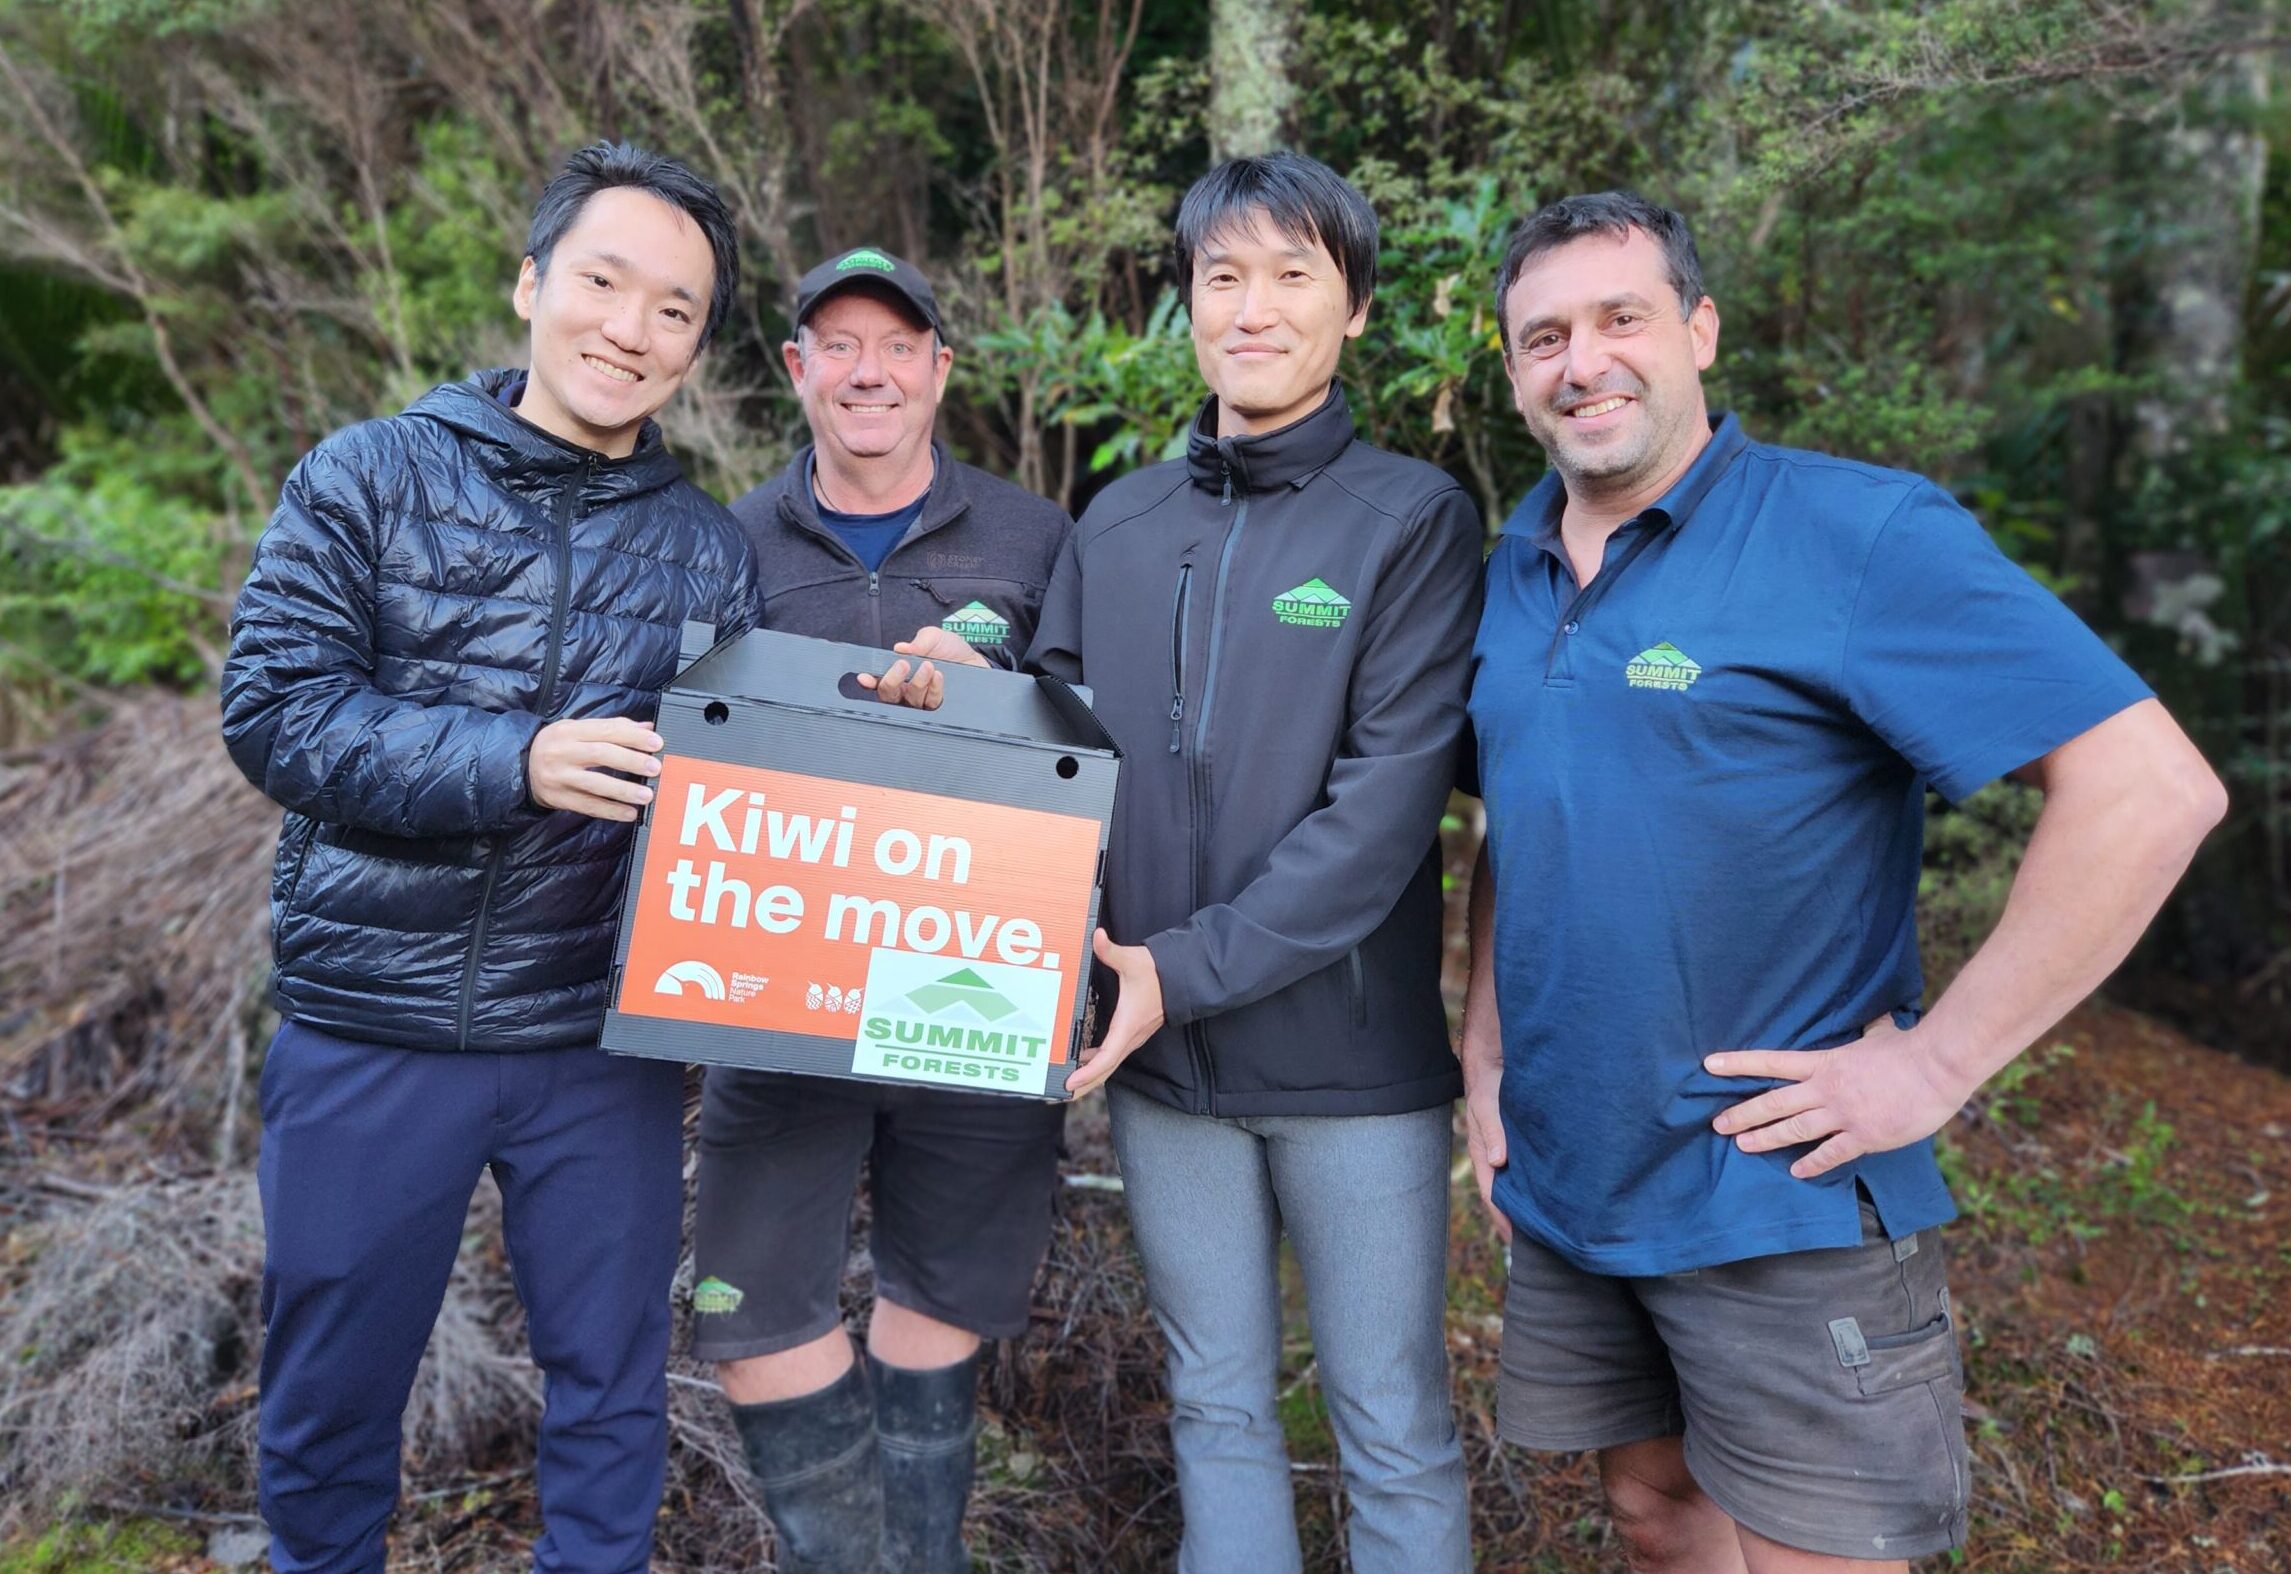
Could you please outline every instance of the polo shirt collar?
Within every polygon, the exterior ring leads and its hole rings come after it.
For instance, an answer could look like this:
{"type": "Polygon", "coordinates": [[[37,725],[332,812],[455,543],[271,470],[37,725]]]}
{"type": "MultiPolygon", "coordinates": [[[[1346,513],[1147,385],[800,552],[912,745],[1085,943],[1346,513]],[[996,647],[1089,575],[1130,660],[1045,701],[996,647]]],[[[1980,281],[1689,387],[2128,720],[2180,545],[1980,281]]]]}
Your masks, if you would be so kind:
{"type": "MultiPolygon", "coordinates": [[[[1712,436],[1683,476],[1659,499],[1636,517],[1660,516],[1660,524],[1682,525],[1749,443],[1737,418],[1729,413],[1712,420],[1712,436]]],[[[1522,535],[1538,546],[1556,549],[1566,497],[1563,480],[1556,470],[1548,470],[1502,526],[1501,535],[1522,535]]]]}

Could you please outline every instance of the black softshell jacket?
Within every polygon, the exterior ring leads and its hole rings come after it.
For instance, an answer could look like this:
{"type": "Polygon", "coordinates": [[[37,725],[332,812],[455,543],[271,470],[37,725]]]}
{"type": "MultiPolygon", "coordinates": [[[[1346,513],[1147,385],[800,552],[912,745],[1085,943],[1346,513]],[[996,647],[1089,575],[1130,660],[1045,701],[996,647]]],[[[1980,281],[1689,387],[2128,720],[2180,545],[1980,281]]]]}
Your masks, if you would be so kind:
{"type": "Polygon", "coordinates": [[[273,876],[274,998],[290,1019],[351,1040],[426,1050],[533,1051],[597,1043],[618,908],[633,826],[538,808],[528,798],[525,751],[542,724],[566,717],[651,717],[676,668],[684,620],[747,624],[755,591],[749,547],[727,510],[686,481],[648,422],[631,457],[615,461],[544,434],[498,401],[518,372],[490,372],[433,390],[400,416],[358,424],[324,440],[289,475],[236,607],[223,683],[224,742],[246,776],[287,810],[273,876]]]}
{"type": "Polygon", "coordinates": [[[1126,476],[1090,504],[1055,570],[1027,665],[1094,687],[1096,710],[1125,753],[1106,884],[1105,925],[1115,941],[1147,945],[1159,971],[1168,1022],[1117,1073],[1127,1087],[1191,1112],[1219,1114],[1390,1114],[1436,1106],[1461,1092],[1439,992],[1442,910],[1437,828],[1451,784],[1480,595],[1482,525],[1468,497],[1437,468],[1359,443],[1340,389],[1313,414],[1272,434],[1217,440],[1212,404],[1195,423],[1187,457],[1126,476]]]}
{"type": "Polygon", "coordinates": [[[1072,522],[1057,505],[972,466],[954,462],[935,444],[936,474],[922,514],[873,574],[819,517],[809,480],[813,449],[801,449],[787,468],[731,505],[755,549],[761,585],[760,625],[776,631],[885,648],[928,624],[951,628],[998,666],[1013,667],[1034,633],[1044,589],[1072,522]]]}

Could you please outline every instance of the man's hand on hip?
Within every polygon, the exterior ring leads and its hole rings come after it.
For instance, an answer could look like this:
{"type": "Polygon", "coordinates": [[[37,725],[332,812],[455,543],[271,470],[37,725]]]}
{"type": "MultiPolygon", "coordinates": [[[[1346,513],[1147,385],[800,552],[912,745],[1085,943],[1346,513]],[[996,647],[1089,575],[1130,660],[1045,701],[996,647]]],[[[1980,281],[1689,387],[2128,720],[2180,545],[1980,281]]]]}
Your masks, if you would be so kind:
{"type": "Polygon", "coordinates": [[[1094,933],[1093,950],[1097,959],[1115,972],[1120,982],[1118,1001],[1099,1045],[1083,1050],[1080,1067],[1070,1076],[1067,1084],[1070,1096],[1077,1098],[1106,1082],[1127,1056],[1159,1029],[1165,1019],[1158,969],[1148,948],[1115,944],[1101,927],[1094,933]]]}
{"type": "Polygon", "coordinates": [[[527,752],[528,795],[537,806],[613,821],[632,822],[653,796],[652,788],[641,781],[624,780],[613,771],[650,779],[661,771],[656,756],[664,741],[649,725],[627,718],[580,718],[551,722],[536,733],[527,752]]]}
{"type": "Polygon", "coordinates": [[[1790,1166],[1793,1177],[1810,1180],[1863,1155],[1900,1148],[1935,1134],[1961,1107],[1973,1089],[1961,1087],[1939,1067],[1917,1029],[1900,1030],[1887,1018],[1870,1025],[1859,1040],[1822,1051],[1739,1050],[1707,1055],[1704,1067],[1715,1075],[1786,1079],[1787,1084],[1728,1108],[1713,1121],[1715,1130],[1749,1153],[1820,1143],[1790,1166]]]}

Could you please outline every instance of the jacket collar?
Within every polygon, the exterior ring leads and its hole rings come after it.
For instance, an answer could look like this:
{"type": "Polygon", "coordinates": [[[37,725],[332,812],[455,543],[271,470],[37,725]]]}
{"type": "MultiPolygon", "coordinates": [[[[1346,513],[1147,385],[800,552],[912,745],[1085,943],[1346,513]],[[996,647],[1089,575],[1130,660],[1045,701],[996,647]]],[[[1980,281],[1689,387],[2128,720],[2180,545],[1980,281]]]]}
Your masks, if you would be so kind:
{"type": "Polygon", "coordinates": [[[527,373],[518,369],[480,370],[464,381],[439,385],[414,403],[406,413],[433,419],[457,433],[495,473],[541,477],[587,471],[589,490],[604,497],[631,496],[655,490],[681,479],[681,468],[667,450],[657,424],[648,418],[640,429],[635,449],[625,458],[613,459],[542,430],[500,400],[502,392],[524,379],[527,373]]]}
{"type": "MultiPolygon", "coordinates": [[[[950,461],[942,444],[935,439],[931,446],[934,465],[934,481],[925,496],[922,514],[902,539],[901,545],[943,527],[967,511],[970,501],[958,479],[958,470],[950,461]]],[[[778,506],[784,518],[811,533],[835,540],[833,533],[821,520],[810,480],[816,445],[808,444],[797,450],[783,476],[778,506]]]]}
{"type": "Polygon", "coordinates": [[[1245,493],[1299,487],[1341,455],[1353,440],[1355,428],[1341,385],[1332,383],[1327,397],[1317,409],[1293,423],[1269,432],[1225,438],[1215,436],[1216,398],[1208,399],[1194,422],[1188,438],[1187,465],[1193,484],[1220,491],[1230,482],[1233,489],[1245,493]]]}

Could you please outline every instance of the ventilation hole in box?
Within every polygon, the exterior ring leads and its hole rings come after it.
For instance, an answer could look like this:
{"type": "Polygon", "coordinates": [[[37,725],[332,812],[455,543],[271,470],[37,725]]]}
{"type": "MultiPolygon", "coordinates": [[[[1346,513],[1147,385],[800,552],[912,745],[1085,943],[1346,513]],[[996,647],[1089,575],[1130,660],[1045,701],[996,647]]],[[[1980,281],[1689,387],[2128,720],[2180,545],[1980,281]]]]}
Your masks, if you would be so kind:
{"type": "Polygon", "coordinates": [[[1079,768],[1078,760],[1069,754],[1059,757],[1055,767],[1056,773],[1062,779],[1072,779],[1078,774],[1079,768]]]}
{"type": "Polygon", "coordinates": [[[703,718],[709,725],[722,725],[728,721],[730,714],[729,706],[721,700],[708,702],[703,711],[703,718]]]}

